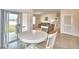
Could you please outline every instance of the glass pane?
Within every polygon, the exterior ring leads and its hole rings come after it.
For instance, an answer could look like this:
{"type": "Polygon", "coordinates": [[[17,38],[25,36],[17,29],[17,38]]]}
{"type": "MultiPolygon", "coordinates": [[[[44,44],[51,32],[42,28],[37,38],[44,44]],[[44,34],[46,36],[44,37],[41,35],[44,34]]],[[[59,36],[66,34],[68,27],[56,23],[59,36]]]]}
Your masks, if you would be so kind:
{"type": "Polygon", "coordinates": [[[17,39],[17,30],[16,32],[17,28],[16,27],[17,23],[17,19],[18,15],[16,14],[9,14],[9,22],[8,27],[9,39],[8,41],[10,42],[17,39]]]}

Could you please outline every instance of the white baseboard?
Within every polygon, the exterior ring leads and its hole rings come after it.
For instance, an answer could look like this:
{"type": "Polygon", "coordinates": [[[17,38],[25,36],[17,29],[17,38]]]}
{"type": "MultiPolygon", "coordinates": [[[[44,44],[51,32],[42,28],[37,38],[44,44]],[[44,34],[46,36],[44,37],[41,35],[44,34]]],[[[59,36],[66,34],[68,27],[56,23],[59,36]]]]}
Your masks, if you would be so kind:
{"type": "Polygon", "coordinates": [[[66,32],[62,32],[60,33],[69,34],[70,35],[79,37],[79,34],[68,33],[66,32]]]}

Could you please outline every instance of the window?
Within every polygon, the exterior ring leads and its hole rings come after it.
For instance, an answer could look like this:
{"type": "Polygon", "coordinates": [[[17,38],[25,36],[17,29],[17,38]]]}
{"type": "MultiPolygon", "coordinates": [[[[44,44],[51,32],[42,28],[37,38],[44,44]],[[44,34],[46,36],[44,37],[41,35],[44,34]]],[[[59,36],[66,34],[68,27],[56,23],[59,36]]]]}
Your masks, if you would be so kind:
{"type": "Polygon", "coordinates": [[[35,16],[33,16],[33,24],[35,24],[36,20],[35,16]]]}

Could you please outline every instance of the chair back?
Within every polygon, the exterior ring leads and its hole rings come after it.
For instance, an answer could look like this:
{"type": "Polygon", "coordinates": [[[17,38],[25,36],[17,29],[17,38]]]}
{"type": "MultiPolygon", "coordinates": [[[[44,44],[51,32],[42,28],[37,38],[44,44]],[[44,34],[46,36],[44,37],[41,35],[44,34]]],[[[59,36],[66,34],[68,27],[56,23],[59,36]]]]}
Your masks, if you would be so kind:
{"type": "Polygon", "coordinates": [[[53,48],[55,41],[57,33],[56,31],[55,33],[49,34],[48,36],[47,45],[46,43],[46,48],[53,48]]]}

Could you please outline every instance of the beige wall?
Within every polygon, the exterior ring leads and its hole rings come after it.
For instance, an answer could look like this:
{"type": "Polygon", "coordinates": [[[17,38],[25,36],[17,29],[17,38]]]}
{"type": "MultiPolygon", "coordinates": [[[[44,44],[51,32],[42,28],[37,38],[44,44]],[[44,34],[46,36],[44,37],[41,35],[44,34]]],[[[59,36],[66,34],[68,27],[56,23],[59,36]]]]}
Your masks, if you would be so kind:
{"type": "Polygon", "coordinates": [[[65,15],[71,15],[72,17],[72,35],[79,36],[79,10],[77,9],[78,10],[72,9],[73,10],[70,9],[68,10],[61,10],[61,32],[63,32],[63,24],[62,23],[64,14],[65,15]]]}

